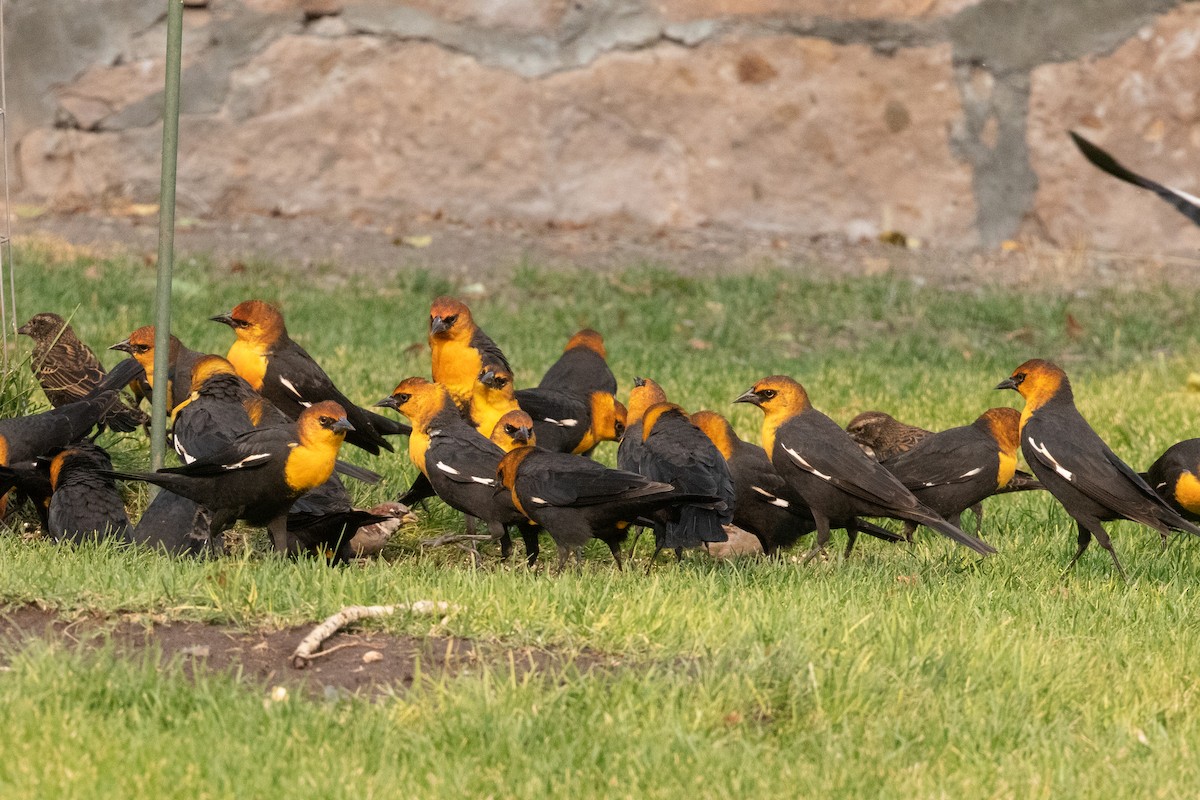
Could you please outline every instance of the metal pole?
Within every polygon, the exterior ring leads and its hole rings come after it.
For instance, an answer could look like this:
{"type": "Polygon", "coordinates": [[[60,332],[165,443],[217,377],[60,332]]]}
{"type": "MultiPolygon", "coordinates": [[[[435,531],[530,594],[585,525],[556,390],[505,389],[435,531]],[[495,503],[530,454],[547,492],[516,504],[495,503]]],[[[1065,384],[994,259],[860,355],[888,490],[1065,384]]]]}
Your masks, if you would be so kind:
{"type": "Polygon", "coordinates": [[[155,303],[155,350],[154,369],[157,379],[152,398],[151,433],[151,470],[157,470],[164,465],[166,445],[166,424],[168,393],[170,319],[177,156],[178,144],[179,104],[182,38],[183,0],[167,0],[167,29],[166,70],[163,117],[163,134],[157,279],[155,303]]]}

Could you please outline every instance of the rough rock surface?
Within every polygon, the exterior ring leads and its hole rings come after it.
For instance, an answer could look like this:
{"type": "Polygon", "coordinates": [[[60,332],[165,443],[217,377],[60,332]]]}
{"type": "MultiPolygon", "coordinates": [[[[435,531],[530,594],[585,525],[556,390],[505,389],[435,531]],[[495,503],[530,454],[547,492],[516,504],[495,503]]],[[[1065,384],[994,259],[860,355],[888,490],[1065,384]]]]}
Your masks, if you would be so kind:
{"type": "MultiPolygon", "coordinates": [[[[178,202],[184,215],[222,217],[234,214],[317,215],[335,221],[387,226],[430,215],[479,224],[499,220],[570,225],[620,218],[676,230],[718,224],[796,237],[834,234],[857,241],[891,229],[944,246],[994,245],[1020,234],[1152,252],[1195,252],[1195,227],[1150,196],[1099,174],[1076,153],[1064,131],[1078,127],[1130,166],[1194,192],[1200,183],[1200,111],[1195,84],[1200,4],[1175,0],[878,0],[190,0],[186,9],[178,202]]],[[[54,4],[15,2],[9,5],[9,134],[19,199],[60,209],[154,202],[157,195],[165,21],[158,6],[133,0],[61,0],[54,4]]]]}

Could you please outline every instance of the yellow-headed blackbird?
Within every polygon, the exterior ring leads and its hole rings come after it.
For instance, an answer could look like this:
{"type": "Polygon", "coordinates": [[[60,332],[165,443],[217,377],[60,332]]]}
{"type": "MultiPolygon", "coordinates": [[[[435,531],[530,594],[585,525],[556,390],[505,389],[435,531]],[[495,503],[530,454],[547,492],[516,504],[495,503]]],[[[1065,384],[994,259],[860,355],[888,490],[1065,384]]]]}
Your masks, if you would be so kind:
{"type": "Polygon", "coordinates": [[[1121,180],[1152,192],[1168,203],[1194,223],[1200,226],[1200,198],[1183,191],[1156,182],[1135,173],[1123,166],[1104,150],[1072,131],[1068,133],[1076,145],[1091,163],[1103,171],[1121,180]]]}
{"type": "Polygon", "coordinates": [[[257,428],[240,435],[215,453],[180,467],[163,469],[153,473],[111,473],[116,477],[153,483],[207,507],[213,514],[211,528],[214,541],[232,520],[243,519],[254,525],[266,525],[277,550],[295,553],[299,543],[287,533],[287,511],[298,498],[327,481],[332,475],[339,450],[346,435],[352,428],[344,409],[334,401],[322,401],[304,409],[297,421],[286,426],[257,428]]]}
{"type": "Polygon", "coordinates": [[[518,409],[509,412],[502,416],[493,427],[491,434],[489,438],[506,453],[518,447],[527,446],[538,446],[536,434],[536,427],[530,415],[522,410],[518,409]]]}
{"type": "Polygon", "coordinates": [[[428,341],[432,356],[432,380],[445,386],[461,413],[468,414],[475,384],[486,363],[495,363],[511,373],[511,368],[503,353],[493,340],[476,325],[466,304],[454,298],[445,296],[435,299],[431,305],[428,341]]]}
{"type": "Polygon", "coordinates": [[[0,420],[0,465],[31,461],[54,448],[64,447],[85,437],[114,405],[120,403],[117,391],[142,373],[140,366],[131,359],[125,359],[108,372],[97,386],[84,398],[38,414],[0,420]]]}
{"type": "MultiPolygon", "coordinates": [[[[962,512],[1007,487],[1015,476],[1019,436],[1020,413],[1011,407],[990,408],[972,424],[927,435],[909,449],[882,462],[918,499],[954,525],[959,526],[962,512]]],[[[906,536],[910,536],[916,525],[906,521],[906,536]]]]}
{"type": "MultiPolygon", "coordinates": [[[[172,410],[186,399],[191,391],[192,381],[191,371],[195,363],[206,354],[187,348],[175,335],[169,335],[167,388],[168,392],[168,411],[172,410]]],[[[144,368],[146,385],[152,390],[155,383],[155,326],[144,326],[132,332],[125,340],[112,345],[109,349],[128,353],[144,368]]],[[[141,392],[149,397],[151,391],[141,392]]]]}
{"type": "Polygon", "coordinates": [[[483,436],[489,437],[497,422],[504,415],[520,408],[514,394],[513,377],[508,367],[494,360],[486,359],[484,365],[474,384],[468,415],[471,422],[483,436]]]}
{"type": "MultiPolygon", "coordinates": [[[[736,500],[733,524],[755,535],[767,556],[776,555],[780,548],[790,548],[801,537],[816,530],[816,523],[811,511],[797,492],[790,487],[774,469],[763,448],[740,439],[724,416],[712,411],[700,411],[691,416],[692,422],[707,435],[727,461],[736,492],[736,500]]],[[[901,536],[864,520],[857,520],[858,530],[888,541],[901,541],[901,536]]]]}
{"type": "MultiPolygon", "coordinates": [[[[83,398],[98,386],[107,373],[93,351],[77,337],[70,325],[59,315],[47,311],[35,315],[18,329],[17,333],[30,336],[34,341],[30,367],[52,407],[56,408],[83,398]]],[[[147,414],[122,402],[113,406],[100,420],[99,425],[120,432],[130,432],[149,422],[147,414]]]]}
{"type": "Polygon", "coordinates": [[[946,536],[982,554],[995,552],[991,546],[965,533],[919,501],[893,475],[871,458],[830,418],[813,408],[803,387],[790,377],[772,376],[761,380],[734,401],[758,405],[765,413],[762,435],[764,448],[777,472],[799,493],[811,510],[817,525],[817,541],[806,560],[822,552],[830,537],[830,527],[844,528],[848,535],[847,556],[857,536],[857,515],[904,519],[926,525],[946,536]]]}
{"type": "Polygon", "coordinates": [[[1062,369],[1047,360],[1033,359],[1023,364],[995,388],[1017,390],[1026,401],[1021,416],[1021,445],[1026,460],[1039,480],[1078,524],[1078,549],[1068,565],[1068,571],[1089,545],[1093,536],[1109,553],[1120,574],[1125,575],[1102,521],[1129,519],[1153,528],[1165,537],[1171,529],[1200,535],[1200,530],[1163,501],[1147,482],[1112,452],[1076,409],[1070,384],[1062,369]]]}
{"type": "Polygon", "coordinates": [[[58,541],[66,540],[77,543],[87,540],[112,538],[122,541],[129,541],[130,522],[115,483],[109,472],[112,468],[111,460],[103,448],[87,443],[78,443],[57,452],[49,458],[49,475],[52,491],[48,510],[47,533],[58,541]]]}
{"type": "Polygon", "coordinates": [[[539,387],[517,391],[515,395],[520,407],[531,415],[538,434],[540,448],[558,452],[588,454],[602,441],[619,441],[624,432],[627,419],[627,410],[612,394],[597,390],[586,396],[557,389],[539,387]]]}
{"type": "Polygon", "coordinates": [[[274,307],[260,300],[250,300],[240,304],[228,313],[210,318],[232,327],[237,338],[226,356],[241,377],[291,419],[298,419],[305,408],[323,401],[333,401],[345,409],[351,426],[346,437],[347,442],[376,455],[381,448],[391,451],[393,447],[382,436],[408,434],[408,427],[352,404],[337,388],[317,362],[299,345],[289,338],[282,314],[274,307]]]}
{"type": "Polygon", "coordinates": [[[671,484],[686,494],[720,498],[720,505],[682,506],[677,519],[654,525],[657,550],[687,548],[728,540],[723,526],[731,522],[735,512],[736,494],[726,461],[706,435],[693,425],[683,409],[665,401],[665,392],[653,381],[636,377],[629,404],[629,424],[618,448],[618,465],[621,469],[638,473],[654,481],[671,484]],[[646,405],[659,397],[664,400],[646,405]]]}
{"type": "Polygon", "coordinates": [[[496,468],[505,453],[497,444],[485,437],[463,418],[445,386],[412,376],[401,382],[390,395],[379,402],[377,406],[392,408],[408,417],[414,427],[409,440],[409,455],[412,462],[427,479],[436,495],[453,508],[485,522],[493,538],[504,544],[507,526],[517,525],[524,535],[529,523],[511,504],[503,493],[496,493],[496,468]]]}
{"type": "Polygon", "coordinates": [[[539,383],[539,387],[569,392],[576,395],[589,396],[596,391],[613,395],[617,394],[617,381],[606,361],[607,354],[602,335],[591,329],[583,329],[574,334],[567,343],[561,356],[546,372],[539,383]]]}
{"type": "Polygon", "coordinates": [[[571,554],[577,555],[591,537],[603,539],[608,544],[619,569],[621,564],[618,547],[631,523],[659,528],[676,515],[703,506],[718,507],[725,502],[715,496],[693,493],[630,471],[609,469],[593,461],[569,454],[551,452],[535,447],[520,447],[504,456],[498,465],[497,476],[502,487],[508,490],[513,505],[523,514],[544,528],[553,538],[558,549],[560,571],[571,554]]]}
{"type": "Polygon", "coordinates": [[[1170,505],[1186,519],[1193,522],[1200,522],[1200,439],[1194,438],[1179,442],[1169,448],[1149,467],[1144,477],[1151,487],[1170,505]]]}

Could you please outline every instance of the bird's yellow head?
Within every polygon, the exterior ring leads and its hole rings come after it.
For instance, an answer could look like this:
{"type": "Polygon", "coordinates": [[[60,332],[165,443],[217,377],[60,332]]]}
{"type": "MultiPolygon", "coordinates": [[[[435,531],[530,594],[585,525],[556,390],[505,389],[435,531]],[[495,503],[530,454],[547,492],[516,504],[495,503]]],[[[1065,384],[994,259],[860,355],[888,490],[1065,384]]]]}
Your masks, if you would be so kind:
{"type": "Polygon", "coordinates": [[[593,352],[606,359],[607,356],[604,341],[602,335],[593,329],[582,329],[574,334],[569,340],[564,349],[564,352],[579,348],[584,348],[593,352]]]}
{"type": "Polygon", "coordinates": [[[447,296],[442,296],[435,299],[431,305],[429,335],[431,339],[467,341],[472,334],[474,326],[470,310],[466,304],[455,298],[447,296]]]}
{"type": "Polygon", "coordinates": [[[490,440],[507,453],[519,447],[528,446],[536,446],[536,437],[534,432],[533,421],[529,414],[520,410],[514,410],[506,413],[499,419],[491,432],[490,440]]]}
{"type": "Polygon", "coordinates": [[[421,377],[411,377],[402,381],[391,394],[374,405],[394,409],[408,418],[418,431],[426,431],[428,426],[439,413],[453,405],[449,393],[445,387],[421,377]]]}
{"type": "Polygon", "coordinates": [[[242,302],[233,308],[229,313],[215,316],[210,319],[230,326],[239,340],[254,344],[272,344],[286,333],[283,315],[276,307],[264,301],[255,299],[242,302]]]}
{"type": "Polygon", "coordinates": [[[236,375],[236,368],[226,359],[217,355],[205,355],[197,360],[193,366],[191,376],[191,391],[198,391],[212,376],[224,374],[236,375]]]}
{"type": "Polygon", "coordinates": [[[979,418],[986,426],[991,436],[995,439],[1001,450],[1007,455],[1015,457],[1020,442],[1020,425],[1021,413],[1014,408],[1006,407],[997,407],[988,410],[979,418]]]}
{"type": "Polygon", "coordinates": [[[998,384],[995,389],[1013,389],[1023,396],[1026,404],[1022,416],[1022,424],[1035,411],[1052,398],[1062,393],[1070,397],[1070,386],[1065,372],[1059,367],[1051,362],[1040,359],[1031,359],[1015,369],[1011,376],[998,384]]]}
{"type": "Polygon", "coordinates": [[[634,381],[634,387],[630,393],[627,414],[627,424],[631,425],[641,421],[650,407],[659,403],[667,402],[667,397],[664,390],[655,381],[646,378],[636,377],[634,381]]]}
{"type": "Polygon", "coordinates": [[[628,412],[624,405],[618,401],[614,395],[606,392],[593,392],[590,397],[592,424],[592,432],[596,441],[619,441],[623,435],[626,427],[628,412]]]}
{"type": "MultiPolygon", "coordinates": [[[[155,326],[147,325],[139,328],[132,332],[128,338],[109,347],[110,350],[122,351],[127,353],[135,359],[143,368],[147,376],[147,382],[153,387],[154,362],[156,349],[155,345],[156,331],[155,326]]],[[[169,335],[169,363],[174,363],[178,356],[182,344],[176,336],[169,335]]]]}
{"type": "Polygon", "coordinates": [[[766,377],[759,381],[749,390],[737,398],[734,402],[746,402],[760,407],[768,417],[789,416],[799,413],[811,407],[807,393],[803,386],[788,376],[777,375],[766,377]]]}
{"type": "Polygon", "coordinates": [[[322,401],[303,410],[297,420],[297,429],[302,444],[310,446],[317,445],[340,447],[347,433],[356,429],[348,420],[345,409],[335,401],[322,401]]]}
{"type": "Polygon", "coordinates": [[[698,428],[710,439],[724,458],[728,459],[732,458],[737,437],[731,425],[726,418],[714,411],[702,410],[691,415],[691,421],[698,428]]]}

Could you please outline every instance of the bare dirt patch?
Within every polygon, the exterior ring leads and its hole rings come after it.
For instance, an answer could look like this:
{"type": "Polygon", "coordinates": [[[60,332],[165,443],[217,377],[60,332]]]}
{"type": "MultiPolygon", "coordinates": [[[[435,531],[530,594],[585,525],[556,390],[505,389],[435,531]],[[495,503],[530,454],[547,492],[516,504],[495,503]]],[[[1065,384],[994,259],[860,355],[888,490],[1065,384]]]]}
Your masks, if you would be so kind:
{"type": "Polygon", "coordinates": [[[289,666],[293,651],[313,625],[274,631],[247,632],[227,626],[181,621],[159,621],[144,615],[121,618],[83,617],[68,621],[51,611],[28,605],[0,612],[0,663],[36,639],[62,643],[85,651],[110,645],[126,657],[154,656],[162,666],[176,661],[189,676],[201,671],[237,673],[239,679],[256,688],[281,687],[320,698],[347,693],[375,694],[408,688],[420,677],[468,674],[490,668],[512,671],[519,677],[535,672],[555,676],[567,671],[578,673],[620,667],[621,659],[592,652],[569,653],[442,636],[413,637],[368,630],[341,631],[325,642],[324,650],[332,652],[313,661],[305,670],[289,666]]]}

